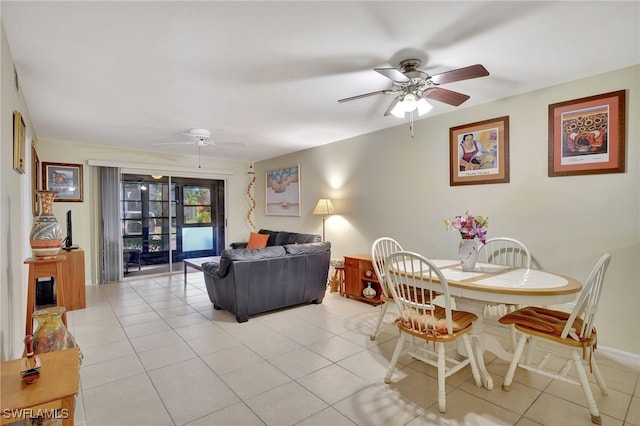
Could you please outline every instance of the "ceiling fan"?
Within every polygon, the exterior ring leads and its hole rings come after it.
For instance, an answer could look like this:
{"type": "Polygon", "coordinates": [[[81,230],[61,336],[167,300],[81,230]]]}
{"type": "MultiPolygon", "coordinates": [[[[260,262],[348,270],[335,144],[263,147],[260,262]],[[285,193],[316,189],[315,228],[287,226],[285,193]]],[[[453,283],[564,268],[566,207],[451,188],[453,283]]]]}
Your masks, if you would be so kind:
{"type": "Polygon", "coordinates": [[[198,168],[201,168],[200,161],[201,148],[206,147],[243,147],[246,145],[242,142],[216,142],[210,139],[210,131],[206,129],[196,128],[192,128],[187,132],[182,134],[190,137],[192,139],[180,142],[176,142],[154,143],[154,145],[196,145],[198,148],[198,168]]]}
{"type": "Polygon", "coordinates": [[[430,99],[451,105],[458,106],[468,100],[471,96],[439,87],[443,84],[490,75],[486,68],[479,64],[431,75],[418,69],[422,62],[418,59],[407,59],[400,62],[399,68],[374,68],[374,70],[392,81],[391,88],[337,100],[341,103],[380,94],[394,94],[394,97],[383,116],[393,115],[404,118],[405,113],[417,110],[419,115],[423,115],[433,107],[425,99],[430,99]]]}
{"type": "Polygon", "coordinates": [[[180,142],[176,142],[154,143],[154,145],[197,145],[198,147],[213,146],[244,146],[244,143],[240,142],[216,142],[211,139],[209,130],[205,129],[196,128],[192,128],[187,132],[182,134],[190,137],[192,139],[180,142]]]}

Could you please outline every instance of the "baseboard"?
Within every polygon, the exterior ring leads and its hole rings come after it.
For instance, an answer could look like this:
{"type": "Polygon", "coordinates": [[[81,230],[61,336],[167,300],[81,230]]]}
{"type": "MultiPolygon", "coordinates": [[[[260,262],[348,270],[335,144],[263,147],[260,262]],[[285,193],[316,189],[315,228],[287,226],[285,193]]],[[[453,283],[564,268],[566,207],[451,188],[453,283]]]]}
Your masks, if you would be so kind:
{"type": "Polygon", "coordinates": [[[602,346],[598,345],[597,349],[597,353],[600,358],[606,358],[620,364],[629,369],[637,373],[640,373],[640,355],[628,352],[621,351],[617,349],[602,346]]]}

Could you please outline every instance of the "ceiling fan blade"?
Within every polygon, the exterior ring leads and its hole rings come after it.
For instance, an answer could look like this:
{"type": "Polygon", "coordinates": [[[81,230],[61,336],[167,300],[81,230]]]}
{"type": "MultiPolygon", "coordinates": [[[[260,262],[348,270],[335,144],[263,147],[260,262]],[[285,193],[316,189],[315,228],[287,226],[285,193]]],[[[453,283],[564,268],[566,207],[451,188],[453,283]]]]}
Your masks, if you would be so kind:
{"type": "Polygon", "coordinates": [[[158,143],[154,143],[151,145],[191,145],[197,143],[194,141],[186,141],[182,142],[174,142],[158,143]]]}
{"type": "Polygon", "coordinates": [[[341,99],[338,100],[339,103],[360,99],[365,97],[374,96],[372,95],[384,94],[388,92],[385,90],[381,90],[379,91],[373,92],[355,96],[341,99]]]}
{"type": "Polygon", "coordinates": [[[374,68],[374,72],[375,71],[388,78],[396,82],[410,82],[411,80],[405,76],[402,72],[395,68],[374,68]]]}
{"type": "Polygon", "coordinates": [[[399,100],[398,97],[395,97],[391,102],[384,114],[384,116],[388,116],[391,115],[391,112],[394,107],[395,107],[399,100]]]}
{"type": "Polygon", "coordinates": [[[438,84],[442,84],[469,79],[481,77],[489,75],[489,73],[484,66],[478,64],[462,68],[433,75],[430,78],[433,83],[438,84]]]}
{"type": "Polygon", "coordinates": [[[455,106],[459,106],[460,105],[470,98],[470,96],[465,94],[438,87],[437,87],[425,94],[425,97],[434,100],[455,106]]]}
{"type": "Polygon", "coordinates": [[[246,144],[243,142],[215,142],[210,145],[221,147],[242,147],[242,148],[246,147],[246,144]]]}

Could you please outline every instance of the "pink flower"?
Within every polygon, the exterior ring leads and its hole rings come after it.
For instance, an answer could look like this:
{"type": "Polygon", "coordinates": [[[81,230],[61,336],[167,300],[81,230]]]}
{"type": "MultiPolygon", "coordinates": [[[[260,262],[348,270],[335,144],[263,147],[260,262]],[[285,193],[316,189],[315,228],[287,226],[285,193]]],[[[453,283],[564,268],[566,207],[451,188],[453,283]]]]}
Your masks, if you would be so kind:
{"type": "Polygon", "coordinates": [[[488,218],[484,218],[483,216],[476,216],[470,215],[468,211],[462,216],[456,216],[453,221],[445,220],[444,224],[447,230],[453,229],[459,231],[462,238],[465,239],[471,239],[478,238],[484,245],[486,242],[486,229],[488,222],[488,218]]]}

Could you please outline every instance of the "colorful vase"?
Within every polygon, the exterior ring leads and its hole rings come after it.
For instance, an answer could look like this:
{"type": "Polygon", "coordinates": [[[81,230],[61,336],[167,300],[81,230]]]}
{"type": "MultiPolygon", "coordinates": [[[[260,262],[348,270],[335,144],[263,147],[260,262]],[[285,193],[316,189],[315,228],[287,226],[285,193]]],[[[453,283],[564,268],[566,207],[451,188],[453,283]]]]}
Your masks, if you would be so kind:
{"type": "MultiPolygon", "coordinates": [[[[32,316],[37,322],[37,328],[33,336],[33,350],[35,354],[38,354],[77,347],[79,348],[74,338],[69,331],[62,320],[62,316],[67,309],[62,306],[55,306],[35,311],[32,316]]],[[[79,349],[79,361],[81,364],[83,356],[79,349]]]]}
{"type": "Polygon", "coordinates": [[[30,244],[33,254],[37,258],[42,259],[53,258],[60,252],[64,235],[60,224],[57,219],[53,214],[53,201],[58,191],[40,190],[35,192],[39,198],[41,206],[41,211],[39,216],[35,218],[30,234],[30,244]]]}

